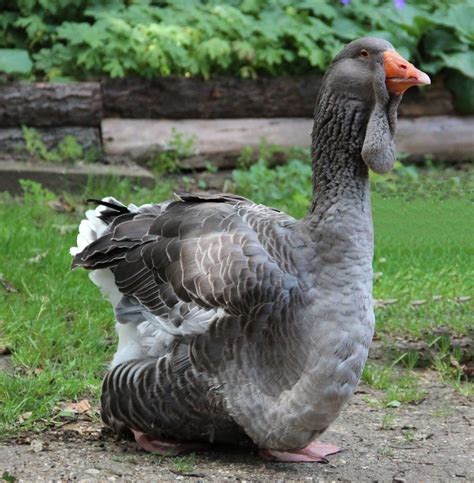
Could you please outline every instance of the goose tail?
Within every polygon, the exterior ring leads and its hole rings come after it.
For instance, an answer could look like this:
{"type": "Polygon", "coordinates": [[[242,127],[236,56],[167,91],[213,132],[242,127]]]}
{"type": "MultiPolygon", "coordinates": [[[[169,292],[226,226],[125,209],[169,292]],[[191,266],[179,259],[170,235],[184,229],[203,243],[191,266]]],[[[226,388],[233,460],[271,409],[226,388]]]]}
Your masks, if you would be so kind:
{"type": "MultiPolygon", "coordinates": [[[[137,208],[132,204],[127,207],[113,197],[106,197],[101,200],[91,199],[86,200],[97,205],[94,209],[86,210],[85,217],[80,223],[77,238],[77,245],[70,248],[69,252],[74,257],[83,251],[87,246],[101,237],[105,234],[111,222],[118,216],[132,211],[137,208]]],[[[115,284],[113,273],[108,269],[99,269],[90,271],[89,277],[93,283],[99,287],[104,297],[110,301],[114,307],[118,304],[122,296],[115,284]]]]}
{"type": "Polygon", "coordinates": [[[72,256],[76,255],[86,248],[91,243],[101,237],[106,231],[108,226],[116,216],[130,212],[130,209],[112,197],[107,197],[100,200],[92,199],[88,199],[87,202],[96,203],[97,205],[95,209],[91,209],[86,211],[84,219],[80,222],[77,240],[77,246],[71,247],[69,251],[72,256]]]}

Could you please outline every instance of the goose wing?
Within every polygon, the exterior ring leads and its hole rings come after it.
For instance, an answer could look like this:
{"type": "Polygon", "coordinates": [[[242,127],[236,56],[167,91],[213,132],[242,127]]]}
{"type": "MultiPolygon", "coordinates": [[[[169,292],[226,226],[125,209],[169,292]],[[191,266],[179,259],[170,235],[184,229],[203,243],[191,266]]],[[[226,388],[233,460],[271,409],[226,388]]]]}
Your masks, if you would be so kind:
{"type": "Polygon", "coordinates": [[[133,211],[111,206],[100,215],[109,224],[105,233],[75,256],[72,267],[80,266],[90,269],[111,268],[117,287],[124,297],[115,309],[119,321],[125,322],[141,317],[176,337],[205,332],[215,322],[227,316],[251,318],[278,301],[281,309],[299,285],[297,250],[303,243],[295,234],[293,228],[295,219],[274,209],[255,204],[241,197],[227,195],[181,195],[177,201],[160,205],[146,205],[133,211]]]}

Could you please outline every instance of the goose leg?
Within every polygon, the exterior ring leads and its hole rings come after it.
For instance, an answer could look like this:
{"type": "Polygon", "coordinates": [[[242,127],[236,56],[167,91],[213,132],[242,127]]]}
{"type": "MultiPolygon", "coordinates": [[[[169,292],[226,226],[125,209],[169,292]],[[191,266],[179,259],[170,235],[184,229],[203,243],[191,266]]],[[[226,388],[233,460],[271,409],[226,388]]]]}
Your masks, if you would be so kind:
{"type": "Polygon", "coordinates": [[[165,456],[175,456],[182,453],[187,453],[198,450],[203,450],[207,449],[207,445],[200,443],[180,443],[162,440],[153,439],[140,431],[132,430],[136,441],[141,448],[148,452],[155,453],[165,456]]]}
{"type": "Polygon", "coordinates": [[[325,444],[317,442],[314,442],[301,449],[291,452],[285,452],[268,449],[261,449],[259,453],[261,457],[268,460],[282,462],[313,462],[328,463],[326,456],[340,452],[341,448],[331,444],[325,444]]]}

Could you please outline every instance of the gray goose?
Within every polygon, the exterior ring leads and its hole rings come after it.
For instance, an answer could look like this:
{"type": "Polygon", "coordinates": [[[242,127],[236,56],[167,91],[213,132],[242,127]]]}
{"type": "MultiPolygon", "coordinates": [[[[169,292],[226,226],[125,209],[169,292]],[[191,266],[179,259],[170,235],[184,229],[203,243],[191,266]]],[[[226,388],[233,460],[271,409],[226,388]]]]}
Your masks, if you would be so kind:
{"type": "Polygon", "coordinates": [[[95,210],[88,211],[80,226],[77,247],[72,248],[73,266],[92,270],[90,276],[113,305],[119,338],[118,349],[102,385],[102,420],[117,433],[132,430],[138,443],[146,450],[169,454],[196,448],[201,443],[247,443],[257,445],[263,457],[283,461],[320,461],[340,448],[313,442],[336,418],[359,382],[374,330],[372,299],[373,231],[367,170],[383,173],[391,168],[395,159],[394,137],[399,101],[409,86],[430,84],[429,77],[402,58],[388,41],[370,37],[352,41],[335,57],[325,75],[316,105],[312,142],[314,195],[308,214],[302,220],[235,195],[179,195],[175,201],[127,207],[113,198],[102,199],[95,210]]]}

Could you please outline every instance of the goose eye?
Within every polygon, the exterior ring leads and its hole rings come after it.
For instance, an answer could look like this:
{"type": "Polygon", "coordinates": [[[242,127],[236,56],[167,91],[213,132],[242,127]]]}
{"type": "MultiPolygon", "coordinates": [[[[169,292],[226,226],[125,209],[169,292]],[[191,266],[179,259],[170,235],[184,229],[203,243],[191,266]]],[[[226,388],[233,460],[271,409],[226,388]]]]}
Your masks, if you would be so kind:
{"type": "Polygon", "coordinates": [[[365,58],[369,57],[369,53],[366,49],[362,49],[360,52],[360,55],[363,57],[367,57],[365,58]]]}

